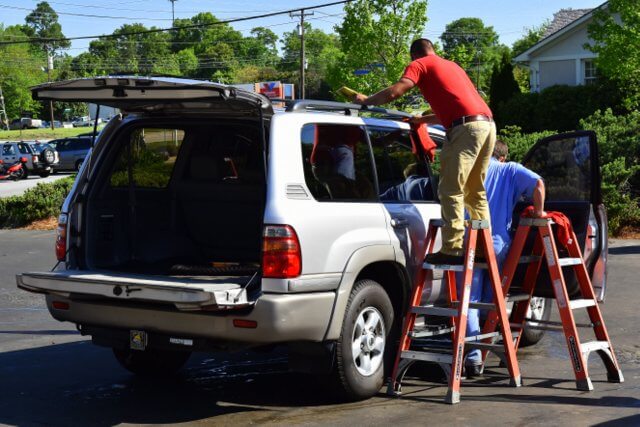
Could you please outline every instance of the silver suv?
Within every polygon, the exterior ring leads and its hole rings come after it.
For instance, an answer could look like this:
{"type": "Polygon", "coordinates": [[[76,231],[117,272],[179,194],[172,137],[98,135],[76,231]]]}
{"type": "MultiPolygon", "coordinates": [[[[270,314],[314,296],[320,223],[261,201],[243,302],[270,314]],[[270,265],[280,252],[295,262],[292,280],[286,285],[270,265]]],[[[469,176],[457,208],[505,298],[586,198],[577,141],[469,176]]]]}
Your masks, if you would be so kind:
{"type": "MultiPolygon", "coordinates": [[[[348,399],[367,398],[379,391],[395,353],[396,339],[413,282],[423,263],[427,222],[441,214],[436,195],[437,182],[420,144],[415,144],[404,113],[340,103],[302,100],[291,103],[278,112],[264,96],[217,84],[176,79],[109,77],[46,84],[33,89],[35,99],[90,102],[118,108],[124,113],[108,122],[82,167],[60,214],[56,251],[60,264],[51,272],[25,273],[17,277],[19,288],[45,294],[49,310],[57,320],[73,322],[97,344],[111,347],[120,363],[134,373],[146,375],[178,370],[193,351],[211,351],[288,344],[291,369],[332,375],[340,392],[348,399]]],[[[530,156],[530,166],[548,176],[549,209],[564,210],[572,217],[594,273],[594,282],[603,292],[605,283],[606,223],[600,198],[595,138],[591,132],[550,137],[537,145],[530,156]]],[[[441,279],[429,277],[424,300],[435,301],[441,297],[441,279]]],[[[430,136],[441,144],[446,134],[433,128],[430,136]]],[[[539,296],[549,296],[548,283],[541,283],[539,296]]]]}

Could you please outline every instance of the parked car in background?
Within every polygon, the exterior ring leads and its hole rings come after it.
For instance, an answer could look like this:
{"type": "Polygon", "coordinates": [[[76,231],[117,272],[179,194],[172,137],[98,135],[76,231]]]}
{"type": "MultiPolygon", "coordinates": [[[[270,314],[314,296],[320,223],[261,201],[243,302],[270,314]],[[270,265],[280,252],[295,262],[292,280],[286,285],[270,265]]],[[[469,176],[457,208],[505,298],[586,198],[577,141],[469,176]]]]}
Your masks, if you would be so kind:
{"type": "Polygon", "coordinates": [[[42,127],[42,120],[26,117],[15,119],[10,122],[9,126],[11,130],[27,129],[33,129],[42,127]]]}
{"type": "Polygon", "coordinates": [[[36,141],[22,141],[20,142],[7,142],[2,145],[2,149],[0,155],[4,163],[10,164],[16,162],[23,156],[27,158],[25,165],[26,176],[34,174],[44,177],[49,176],[53,170],[54,165],[58,164],[58,154],[49,144],[36,141]]]}
{"type": "Polygon", "coordinates": [[[81,166],[91,147],[91,137],[71,137],[69,138],[59,139],[48,142],[57,152],[59,156],[59,163],[54,168],[55,171],[62,170],[72,170],[79,171],[81,166]]]}
{"type": "MultiPolygon", "coordinates": [[[[89,127],[94,125],[94,120],[92,120],[90,116],[85,116],[74,119],[72,122],[73,127],[89,127]]],[[[101,124],[102,123],[102,119],[98,118],[96,123],[101,124]]]]}

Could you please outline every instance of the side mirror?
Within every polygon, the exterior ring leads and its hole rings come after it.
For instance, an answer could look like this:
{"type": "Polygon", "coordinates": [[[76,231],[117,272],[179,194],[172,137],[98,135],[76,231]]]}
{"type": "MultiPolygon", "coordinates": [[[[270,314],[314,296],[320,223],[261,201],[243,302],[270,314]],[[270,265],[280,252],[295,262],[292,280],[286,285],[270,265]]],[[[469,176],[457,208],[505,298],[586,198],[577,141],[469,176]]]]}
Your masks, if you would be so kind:
{"type": "Polygon", "coordinates": [[[28,161],[29,160],[25,157],[21,157],[20,160],[21,163],[27,163],[28,161]]]}

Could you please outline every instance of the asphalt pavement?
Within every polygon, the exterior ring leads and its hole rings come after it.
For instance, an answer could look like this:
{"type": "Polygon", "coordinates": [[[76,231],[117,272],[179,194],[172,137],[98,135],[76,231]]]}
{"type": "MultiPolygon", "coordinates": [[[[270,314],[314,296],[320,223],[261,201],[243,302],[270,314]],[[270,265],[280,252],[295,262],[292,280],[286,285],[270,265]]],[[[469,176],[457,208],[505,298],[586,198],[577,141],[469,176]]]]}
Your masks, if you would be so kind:
{"type": "Polygon", "coordinates": [[[549,331],[537,346],[519,350],[519,357],[524,386],[512,389],[496,359],[490,359],[484,378],[463,382],[461,404],[453,406],[443,404],[445,385],[426,381],[418,372],[410,372],[401,398],[388,398],[382,389],[378,396],[363,402],[339,403],[315,377],[288,373],[285,351],[202,354],[194,356],[178,378],[146,381],[135,378],[117,365],[109,349],[95,346],[76,332],[74,326],[52,320],[44,307],[43,297],[16,289],[14,275],[22,271],[47,270],[54,266],[53,232],[0,230],[0,424],[19,425],[87,425],[201,423],[224,425],[270,424],[283,425],[497,425],[625,426],[640,425],[640,326],[637,320],[640,300],[640,240],[613,240],[610,251],[608,299],[602,308],[625,379],[623,384],[607,383],[604,366],[595,355],[590,358],[590,371],[595,390],[591,392],[576,391],[563,335],[549,331]]]}
{"type": "Polygon", "coordinates": [[[39,183],[49,183],[61,179],[70,175],[70,173],[58,173],[48,176],[50,177],[42,178],[37,175],[31,175],[27,177],[27,179],[17,181],[7,180],[0,180],[0,198],[14,196],[23,194],[28,189],[34,187],[39,183]]]}

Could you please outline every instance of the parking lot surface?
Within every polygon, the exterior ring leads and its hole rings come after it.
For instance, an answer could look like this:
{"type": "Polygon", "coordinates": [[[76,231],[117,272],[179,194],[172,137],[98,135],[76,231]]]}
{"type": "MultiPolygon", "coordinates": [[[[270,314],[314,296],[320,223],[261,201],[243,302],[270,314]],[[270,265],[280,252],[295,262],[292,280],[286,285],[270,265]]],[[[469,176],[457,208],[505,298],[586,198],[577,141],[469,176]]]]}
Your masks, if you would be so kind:
{"type": "Polygon", "coordinates": [[[35,187],[39,183],[47,183],[56,181],[70,175],[70,173],[58,173],[42,179],[39,175],[30,175],[27,179],[18,181],[6,180],[0,180],[0,198],[14,196],[23,194],[27,189],[35,187]]]}
{"type": "Polygon", "coordinates": [[[498,368],[496,358],[490,359],[485,378],[463,382],[461,404],[454,406],[442,404],[446,386],[424,380],[429,370],[414,371],[404,385],[402,398],[387,397],[382,389],[378,396],[363,402],[341,404],[312,376],[287,373],[286,351],[202,354],[194,356],[180,376],[174,379],[139,380],[118,366],[109,349],[94,346],[77,333],[73,325],[54,321],[44,307],[41,296],[16,290],[14,275],[22,271],[50,269],[54,264],[53,233],[1,230],[0,239],[0,424],[21,425],[87,425],[201,423],[221,425],[273,424],[278,425],[514,425],[528,426],[640,425],[640,325],[637,319],[640,300],[640,240],[612,240],[609,262],[609,289],[603,311],[626,380],[621,384],[606,383],[606,371],[596,355],[591,357],[589,366],[595,389],[591,392],[576,392],[563,335],[549,331],[540,344],[520,351],[519,356],[524,386],[518,389],[509,387],[504,368],[498,368]]]}

